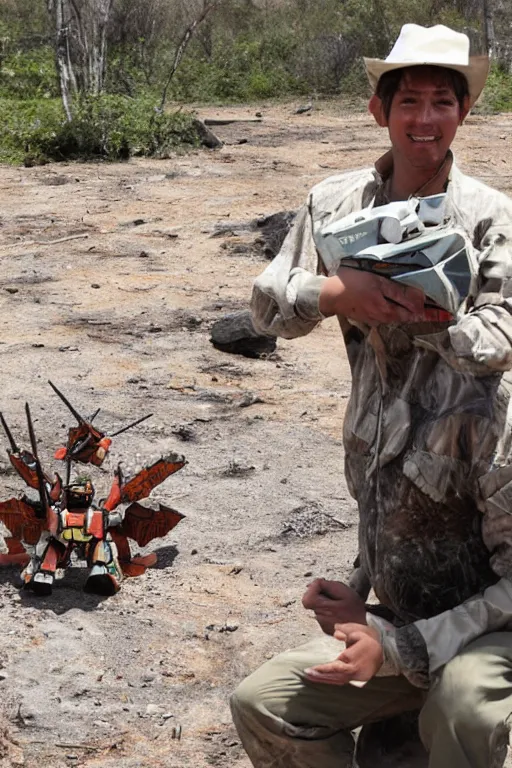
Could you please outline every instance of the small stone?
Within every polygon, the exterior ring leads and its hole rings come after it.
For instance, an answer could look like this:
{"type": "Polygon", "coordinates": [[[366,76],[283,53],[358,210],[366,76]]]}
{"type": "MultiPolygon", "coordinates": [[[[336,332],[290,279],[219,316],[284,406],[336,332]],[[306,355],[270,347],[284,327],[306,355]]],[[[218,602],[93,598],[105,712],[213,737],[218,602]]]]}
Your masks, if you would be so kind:
{"type": "Polygon", "coordinates": [[[212,625],[207,626],[206,629],[214,629],[218,631],[220,633],[231,632],[229,633],[234,632],[239,628],[239,624],[227,624],[227,623],[219,627],[212,625]]]}
{"type": "Polygon", "coordinates": [[[17,288],[12,287],[8,287],[5,289],[8,293],[13,294],[15,294],[19,292],[19,289],[17,288]]]}
{"type": "Polygon", "coordinates": [[[91,288],[95,289],[99,289],[101,287],[100,284],[94,283],[92,285],[91,283],[91,288]]]}
{"type": "Polygon", "coordinates": [[[146,714],[150,716],[159,715],[163,714],[162,713],[162,707],[158,705],[152,704],[148,704],[146,708],[146,714]]]}

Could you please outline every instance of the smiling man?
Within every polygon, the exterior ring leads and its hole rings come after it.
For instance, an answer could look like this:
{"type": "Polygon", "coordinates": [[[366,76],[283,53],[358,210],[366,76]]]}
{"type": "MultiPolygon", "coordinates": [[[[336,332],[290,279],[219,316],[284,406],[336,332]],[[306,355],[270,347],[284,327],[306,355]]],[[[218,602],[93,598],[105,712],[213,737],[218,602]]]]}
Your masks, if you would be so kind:
{"type": "MultiPolygon", "coordinates": [[[[429,768],[498,768],[504,764],[512,705],[512,365],[512,203],[506,196],[463,174],[454,163],[450,147],[459,126],[483,90],[489,66],[487,57],[469,57],[469,38],[442,26],[427,28],[406,24],[387,60],[364,60],[374,93],[368,106],[379,126],[388,130],[392,148],[373,167],[332,177],[313,188],[278,256],[255,282],[252,307],[255,325],[260,331],[289,338],[307,334],[326,316],[338,316],[352,372],[352,392],[344,423],[345,477],[360,510],[359,567],[349,584],[316,578],[303,597],[303,606],[313,611],[324,634],[266,663],[241,684],[232,698],[233,716],[245,748],[256,768],[347,768],[352,765],[353,729],[408,711],[420,710],[420,736],[430,755],[429,768]],[[449,313],[408,280],[397,282],[361,268],[327,263],[324,236],[349,218],[364,221],[397,200],[408,214],[421,209],[422,199],[442,194],[444,218],[438,237],[449,233],[464,243],[470,291],[459,296],[461,272],[440,268],[436,273],[458,310],[449,313]],[[379,600],[379,606],[364,604],[370,584],[379,600]]],[[[427,271],[414,284],[432,287],[427,271]]]]}

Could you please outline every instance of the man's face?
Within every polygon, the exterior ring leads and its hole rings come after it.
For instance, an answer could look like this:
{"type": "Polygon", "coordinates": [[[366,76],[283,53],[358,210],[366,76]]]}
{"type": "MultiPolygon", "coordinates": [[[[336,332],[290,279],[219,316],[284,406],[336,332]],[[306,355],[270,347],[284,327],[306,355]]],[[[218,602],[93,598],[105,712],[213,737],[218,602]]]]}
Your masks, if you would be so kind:
{"type": "Polygon", "coordinates": [[[458,127],[466,112],[461,110],[454,91],[444,80],[441,73],[437,78],[435,71],[412,67],[405,71],[398,90],[394,95],[388,119],[383,117],[379,124],[387,126],[392,144],[395,160],[404,162],[412,168],[435,171],[443,161],[456,133],[458,127]]]}

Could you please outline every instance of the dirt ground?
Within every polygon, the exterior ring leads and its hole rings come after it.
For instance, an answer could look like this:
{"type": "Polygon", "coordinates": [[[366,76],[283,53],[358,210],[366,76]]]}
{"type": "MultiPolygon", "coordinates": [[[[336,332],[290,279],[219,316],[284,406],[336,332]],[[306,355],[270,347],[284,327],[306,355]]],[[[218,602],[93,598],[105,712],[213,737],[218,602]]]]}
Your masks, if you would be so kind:
{"type": "MultiPolygon", "coordinates": [[[[0,407],[20,443],[28,444],[23,406],[29,400],[45,468],[58,469],[51,453],[65,437],[69,416],[46,382],[50,377],[85,415],[102,408],[96,424],[107,433],[150,411],[153,418],[115,439],[110,463],[94,477],[98,498],[108,489],[117,461],[133,464],[171,449],[185,454],[189,464],[154,491],[155,498],[179,509],[187,517],[166,538],[152,542],[146,550],[158,552],[158,566],[140,577],[126,580],[117,596],[104,599],[82,593],[85,570],[75,566],[44,600],[19,589],[17,569],[0,570],[0,693],[4,716],[0,729],[0,766],[143,768],[249,768],[229,716],[228,695],[238,681],[265,659],[319,631],[299,603],[306,584],[315,576],[344,579],[356,552],[357,514],[344,482],[341,426],[351,381],[336,321],[328,321],[307,338],[279,343],[268,359],[252,360],[219,352],[209,343],[209,329],[224,313],[247,306],[251,282],[266,263],[252,246],[256,235],[245,226],[252,220],[282,210],[296,210],[314,183],[336,171],[369,164],[387,148],[386,137],[365,114],[342,113],[336,104],[320,104],[310,113],[295,115],[296,104],[198,110],[201,117],[250,118],[262,111],[261,123],[235,123],[213,129],[226,145],[161,161],[136,159],[124,164],[62,164],[31,168],[2,168],[0,175],[0,305],[0,407]]],[[[504,116],[468,118],[455,143],[456,156],[462,168],[506,192],[512,192],[511,121],[504,116]]],[[[0,457],[2,499],[24,489],[4,455],[0,457]]]]}

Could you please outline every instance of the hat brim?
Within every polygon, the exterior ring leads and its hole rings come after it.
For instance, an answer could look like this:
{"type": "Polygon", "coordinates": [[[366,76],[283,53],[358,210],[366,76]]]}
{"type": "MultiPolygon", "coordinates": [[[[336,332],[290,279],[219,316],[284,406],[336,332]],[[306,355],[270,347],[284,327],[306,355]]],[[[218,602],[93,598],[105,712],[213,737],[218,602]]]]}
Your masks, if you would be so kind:
{"type": "Polygon", "coordinates": [[[475,56],[469,58],[469,66],[429,61],[418,61],[388,62],[384,60],[371,58],[363,58],[363,60],[368,78],[373,91],[375,93],[380,77],[387,72],[403,68],[407,68],[417,66],[436,66],[454,70],[459,72],[465,76],[468,84],[470,107],[474,105],[479,97],[485,85],[489,71],[490,61],[487,56],[475,56]]]}

